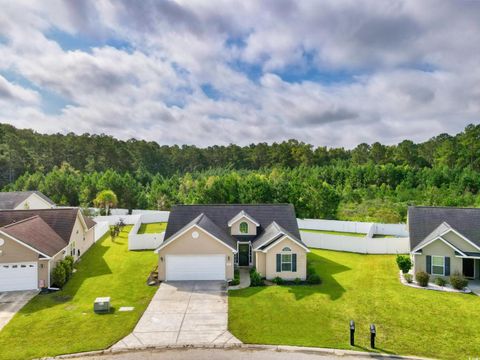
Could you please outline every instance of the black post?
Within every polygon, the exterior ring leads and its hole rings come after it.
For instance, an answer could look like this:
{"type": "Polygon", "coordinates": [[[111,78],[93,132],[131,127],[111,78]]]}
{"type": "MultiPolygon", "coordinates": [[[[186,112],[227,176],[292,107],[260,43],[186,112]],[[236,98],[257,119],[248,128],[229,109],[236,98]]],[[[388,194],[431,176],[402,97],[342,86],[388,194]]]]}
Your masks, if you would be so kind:
{"type": "Polygon", "coordinates": [[[354,341],[355,327],[355,323],[352,319],[350,322],[350,345],[353,346],[354,346],[354,341]]]}
{"type": "Polygon", "coordinates": [[[370,327],[370,334],[371,334],[370,338],[371,348],[374,349],[375,347],[375,346],[376,328],[374,324],[371,324],[370,327]]]}

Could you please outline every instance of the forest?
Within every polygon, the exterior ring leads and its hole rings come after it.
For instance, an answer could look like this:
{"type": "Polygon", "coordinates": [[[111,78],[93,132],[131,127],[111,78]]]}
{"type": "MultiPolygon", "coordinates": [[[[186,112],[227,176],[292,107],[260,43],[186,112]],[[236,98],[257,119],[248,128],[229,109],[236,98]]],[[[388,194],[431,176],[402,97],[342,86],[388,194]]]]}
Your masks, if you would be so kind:
{"type": "Polygon", "coordinates": [[[173,204],[218,203],[275,203],[288,202],[294,204],[298,217],[388,222],[405,222],[408,205],[465,206],[480,206],[480,125],[469,125],[457,135],[440,134],[422,143],[405,140],[396,145],[370,144],[362,143],[352,149],[319,147],[293,140],[270,144],[262,143],[241,147],[234,145],[200,148],[192,145],[170,146],[134,139],[122,141],[106,135],[40,134],[30,130],[17,129],[9,125],[0,124],[0,186],[5,190],[40,190],[58,204],[87,207],[93,205],[93,200],[100,191],[110,189],[117,195],[119,208],[169,209],[173,204]]]}

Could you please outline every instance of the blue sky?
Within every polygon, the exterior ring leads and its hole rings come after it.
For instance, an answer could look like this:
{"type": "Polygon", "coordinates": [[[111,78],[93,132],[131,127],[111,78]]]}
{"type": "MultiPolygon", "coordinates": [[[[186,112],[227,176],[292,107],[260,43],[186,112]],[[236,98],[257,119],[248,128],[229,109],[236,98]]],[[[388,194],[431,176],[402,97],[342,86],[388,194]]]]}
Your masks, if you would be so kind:
{"type": "Polygon", "coordinates": [[[43,2],[5,3],[0,18],[0,121],[43,132],[106,133],[124,139],[135,137],[165,144],[195,144],[200,146],[234,143],[244,145],[255,142],[273,142],[294,138],[317,145],[353,147],[362,142],[397,143],[406,138],[421,142],[442,132],[457,133],[469,123],[478,123],[480,108],[480,47],[480,2],[392,0],[388,2],[331,0],[300,2],[288,0],[203,2],[199,0],[155,1],[87,1],[77,2],[50,0],[43,2]]]}

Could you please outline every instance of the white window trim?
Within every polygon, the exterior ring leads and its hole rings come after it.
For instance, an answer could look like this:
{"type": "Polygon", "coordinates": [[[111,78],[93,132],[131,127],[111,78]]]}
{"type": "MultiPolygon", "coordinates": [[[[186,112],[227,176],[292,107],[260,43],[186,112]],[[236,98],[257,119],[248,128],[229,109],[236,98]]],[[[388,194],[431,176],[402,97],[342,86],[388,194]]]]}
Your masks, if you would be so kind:
{"type": "MultiPolygon", "coordinates": [[[[432,275],[441,276],[445,276],[445,256],[431,255],[431,273],[432,275]],[[443,269],[442,274],[435,274],[433,270],[434,266],[434,257],[435,258],[439,258],[443,259],[443,263],[442,268],[443,269]]],[[[436,267],[440,267],[437,265],[435,265],[436,267]]]]}
{"type": "Polygon", "coordinates": [[[239,230],[240,234],[248,234],[249,232],[249,226],[248,222],[244,221],[240,222],[239,226],[239,230]],[[246,226],[246,231],[242,231],[242,224],[245,224],[246,226]]]}
{"type": "Polygon", "coordinates": [[[289,253],[281,253],[281,272],[293,272],[292,267],[293,269],[293,253],[291,252],[287,252],[289,253]],[[290,270],[284,270],[283,268],[283,264],[289,264],[290,266],[290,270]],[[290,256],[290,261],[284,261],[284,256],[290,256]]]}

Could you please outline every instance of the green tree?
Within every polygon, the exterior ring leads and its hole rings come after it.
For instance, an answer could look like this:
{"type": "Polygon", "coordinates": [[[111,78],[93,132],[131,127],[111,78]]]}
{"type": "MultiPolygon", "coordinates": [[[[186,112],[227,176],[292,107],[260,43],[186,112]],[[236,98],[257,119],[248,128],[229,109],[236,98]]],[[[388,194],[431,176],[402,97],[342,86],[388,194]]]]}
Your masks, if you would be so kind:
{"type": "Polygon", "coordinates": [[[96,197],[94,201],[94,204],[98,207],[102,209],[105,209],[105,214],[108,215],[110,214],[110,208],[115,207],[116,207],[118,202],[116,194],[111,190],[104,190],[100,192],[99,192],[96,197]]]}

